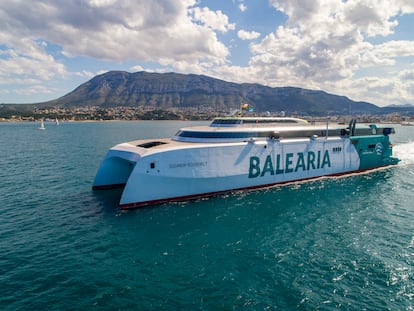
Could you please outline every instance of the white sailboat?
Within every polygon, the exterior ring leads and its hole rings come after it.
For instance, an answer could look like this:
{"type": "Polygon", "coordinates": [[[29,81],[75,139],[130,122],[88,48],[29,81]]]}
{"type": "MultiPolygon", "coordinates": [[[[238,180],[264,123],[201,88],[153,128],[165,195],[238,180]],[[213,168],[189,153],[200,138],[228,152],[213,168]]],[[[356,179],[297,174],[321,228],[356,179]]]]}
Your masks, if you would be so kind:
{"type": "Polygon", "coordinates": [[[42,119],[39,129],[41,130],[45,130],[46,129],[44,123],[42,119]]]}
{"type": "Polygon", "coordinates": [[[59,122],[57,118],[55,120],[56,125],[59,125],[59,122]]]}

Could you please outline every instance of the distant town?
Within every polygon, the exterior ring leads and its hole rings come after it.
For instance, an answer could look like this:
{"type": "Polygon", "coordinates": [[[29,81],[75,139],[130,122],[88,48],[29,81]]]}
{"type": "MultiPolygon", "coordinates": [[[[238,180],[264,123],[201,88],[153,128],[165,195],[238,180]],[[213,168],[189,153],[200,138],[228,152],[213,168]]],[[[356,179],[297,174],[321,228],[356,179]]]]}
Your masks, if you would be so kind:
{"type": "MultiPolygon", "coordinates": [[[[210,107],[199,107],[177,108],[160,109],[148,106],[130,107],[122,107],[104,108],[100,106],[81,107],[71,108],[36,108],[35,106],[29,111],[19,110],[0,113],[0,121],[27,122],[37,122],[42,120],[81,121],[121,121],[144,120],[210,120],[215,117],[220,116],[238,113],[237,111],[217,111],[210,107]]],[[[414,122],[414,116],[404,116],[397,113],[392,113],[385,115],[357,115],[359,122],[391,122],[393,123],[414,122]]],[[[288,115],[302,117],[308,120],[315,121],[325,120],[328,116],[332,121],[343,122],[347,122],[351,117],[344,115],[338,116],[336,115],[318,116],[319,117],[302,115],[298,112],[288,115]]],[[[284,111],[278,112],[261,112],[241,112],[247,116],[263,116],[267,115],[278,116],[284,115],[284,111]]]]}

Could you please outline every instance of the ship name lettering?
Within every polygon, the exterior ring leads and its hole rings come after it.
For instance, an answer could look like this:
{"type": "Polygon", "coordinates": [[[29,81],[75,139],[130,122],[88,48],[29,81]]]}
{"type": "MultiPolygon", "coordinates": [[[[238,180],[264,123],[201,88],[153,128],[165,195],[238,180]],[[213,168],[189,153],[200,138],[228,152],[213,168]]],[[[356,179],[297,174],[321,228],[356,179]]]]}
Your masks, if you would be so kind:
{"type": "Polygon", "coordinates": [[[247,177],[251,178],[262,177],[266,175],[276,175],[286,173],[291,173],[301,171],[305,171],[317,169],[323,169],[331,166],[330,156],[328,150],[323,151],[310,151],[306,153],[301,152],[295,153],[287,153],[283,162],[281,154],[276,154],[274,160],[271,155],[267,155],[262,165],[260,157],[254,156],[250,157],[249,173],[247,177]]]}
{"type": "Polygon", "coordinates": [[[169,164],[169,168],[181,168],[192,167],[190,168],[198,167],[202,167],[207,166],[207,161],[201,161],[199,162],[186,162],[188,163],[183,162],[177,163],[173,163],[169,164]]]}

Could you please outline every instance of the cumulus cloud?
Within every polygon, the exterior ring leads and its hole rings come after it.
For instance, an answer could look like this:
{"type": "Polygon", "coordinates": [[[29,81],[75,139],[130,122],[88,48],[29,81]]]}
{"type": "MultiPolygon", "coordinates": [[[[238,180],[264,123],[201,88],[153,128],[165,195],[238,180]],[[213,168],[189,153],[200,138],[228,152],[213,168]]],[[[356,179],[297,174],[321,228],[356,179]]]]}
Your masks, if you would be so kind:
{"type": "Polygon", "coordinates": [[[407,81],[411,82],[414,86],[414,69],[405,69],[407,70],[403,70],[398,74],[400,79],[403,81],[407,81]]]}
{"type": "Polygon", "coordinates": [[[409,56],[413,56],[414,54],[414,41],[400,40],[398,41],[392,40],[381,44],[375,45],[376,52],[379,56],[380,57],[387,57],[392,58],[409,56]]]}
{"type": "MultiPolygon", "coordinates": [[[[386,37],[393,34],[394,29],[398,24],[395,18],[400,14],[413,12],[413,6],[412,1],[399,1],[391,3],[384,0],[270,0],[271,6],[287,15],[287,21],[285,25],[280,26],[273,32],[265,36],[261,42],[251,45],[252,58],[249,65],[257,70],[255,76],[260,79],[262,83],[275,86],[288,84],[308,88],[313,87],[342,94],[346,94],[349,90],[345,85],[356,87],[354,78],[355,74],[364,68],[375,66],[390,66],[395,65],[397,57],[403,57],[414,56],[414,41],[387,41],[377,44],[371,42],[369,38],[378,37],[386,37]]],[[[367,99],[362,91],[353,93],[355,99],[367,99]]],[[[366,89],[375,84],[370,80],[366,80],[366,89]]],[[[394,88],[398,87],[396,83],[392,83],[394,88]]],[[[378,103],[378,97],[375,102],[378,103]]]]}
{"type": "Polygon", "coordinates": [[[242,40],[250,40],[258,38],[260,35],[260,33],[254,31],[250,31],[240,30],[237,32],[237,36],[242,40]]]}
{"type": "Polygon", "coordinates": [[[400,8],[401,9],[401,13],[405,14],[414,13],[414,2],[410,0],[396,0],[392,2],[395,6],[400,8]]]}
{"type": "Polygon", "coordinates": [[[46,47],[44,42],[38,42],[24,38],[12,38],[8,41],[13,42],[12,47],[5,48],[1,53],[0,62],[0,77],[4,81],[11,81],[14,79],[15,83],[19,80],[26,84],[31,84],[38,80],[45,81],[49,81],[55,78],[62,78],[67,74],[65,66],[57,61],[54,57],[45,50],[46,47]]]}
{"type": "Polygon", "coordinates": [[[118,1],[106,0],[86,0],[81,2],[73,0],[58,1],[52,0],[40,0],[33,3],[29,6],[22,0],[3,2],[0,11],[0,18],[4,27],[0,31],[0,40],[10,48],[14,48],[19,44],[9,38],[25,38],[30,41],[40,38],[61,46],[62,52],[68,55],[82,55],[102,59],[119,61],[132,60],[148,61],[169,60],[182,60],[186,59],[192,62],[197,62],[201,59],[208,60],[223,61],[227,56],[229,52],[225,45],[218,40],[215,31],[218,30],[222,32],[232,29],[234,25],[229,23],[226,15],[219,11],[214,12],[205,8],[201,9],[193,6],[197,3],[192,0],[181,1],[143,0],[122,0],[118,1]],[[4,40],[5,35],[10,36],[4,40]]]}
{"type": "Polygon", "coordinates": [[[374,103],[378,102],[380,100],[381,105],[399,104],[414,103],[414,80],[405,80],[397,74],[394,76],[389,77],[369,76],[349,82],[349,87],[356,92],[357,96],[363,97],[366,101],[374,103]]]}
{"type": "Polygon", "coordinates": [[[231,30],[235,29],[235,24],[228,22],[228,17],[219,10],[217,11],[213,11],[206,7],[202,8],[196,7],[190,10],[192,12],[194,20],[198,21],[210,28],[216,30],[223,32],[223,33],[231,30]]]}

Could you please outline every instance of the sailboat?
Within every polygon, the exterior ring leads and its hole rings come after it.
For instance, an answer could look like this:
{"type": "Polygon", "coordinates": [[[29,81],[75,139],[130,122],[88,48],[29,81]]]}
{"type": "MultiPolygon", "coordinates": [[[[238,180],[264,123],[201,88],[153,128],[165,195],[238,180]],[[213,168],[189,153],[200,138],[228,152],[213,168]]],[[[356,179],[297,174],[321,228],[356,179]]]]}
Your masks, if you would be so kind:
{"type": "Polygon", "coordinates": [[[56,125],[59,125],[59,122],[57,118],[55,120],[56,125]]]}
{"type": "Polygon", "coordinates": [[[46,129],[44,123],[42,119],[39,129],[41,130],[45,130],[46,129]]]}

